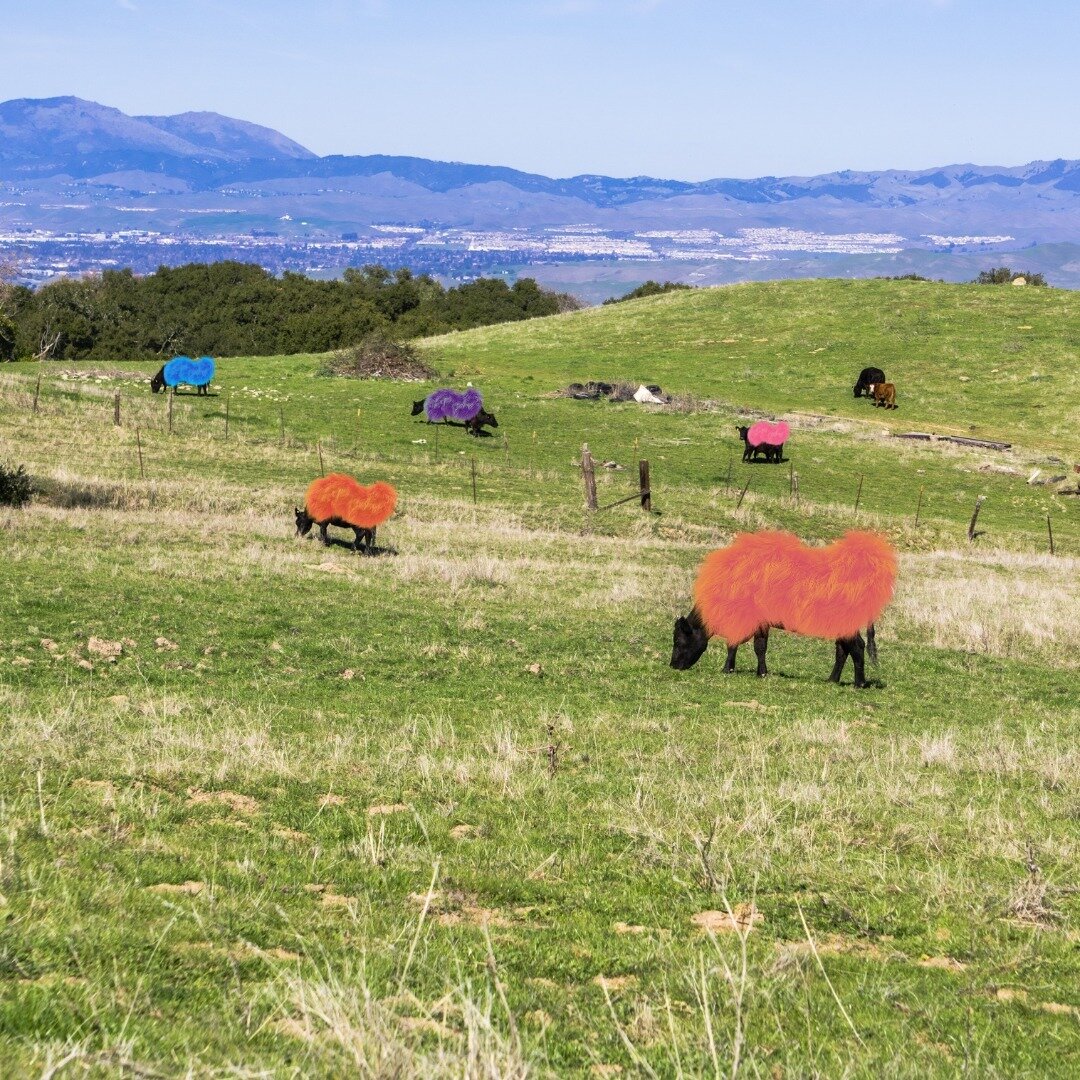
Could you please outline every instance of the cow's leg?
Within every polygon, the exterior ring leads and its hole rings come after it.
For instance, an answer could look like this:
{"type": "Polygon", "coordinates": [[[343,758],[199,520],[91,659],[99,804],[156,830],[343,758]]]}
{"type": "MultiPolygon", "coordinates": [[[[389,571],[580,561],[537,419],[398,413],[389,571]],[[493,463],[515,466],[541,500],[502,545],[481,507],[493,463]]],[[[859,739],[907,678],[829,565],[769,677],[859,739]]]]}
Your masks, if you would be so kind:
{"type": "Polygon", "coordinates": [[[727,650],[723,673],[735,673],[735,662],[737,647],[728,645],[727,650]]]}
{"type": "Polygon", "coordinates": [[[353,550],[358,552],[361,548],[362,540],[366,531],[359,527],[353,526],[354,538],[353,550]]]}
{"type": "Polygon", "coordinates": [[[859,632],[850,640],[849,649],[854,665],[854,687],[859,688],[867,688],[869,684],[865,677],[864,659],[865,655],[864,640],[859,632]]]}
{"type": "Polygon", "coordinates": [[[877,654],[875,630],[874,624],[870,623],[867,628],[866,649],[867,656],[873,663],[877,664],[877,654]]]}
{"type": "Polygon", "coordinates": [[[766,665],[766,654],[768,642],[768,628],[755,633],[754,638],[754,649],[757,660],[757,673],[758,677],[765,677],[768,673],[766,665]]]}
{"type": "Polygon", "coordinates": [[[846,639],[837,639],[835,643],[835,661],[833,670],[829,677],[829,681],[835,683],[840,683],[841,674],[846,662],[848,651],[846,639]]]}
{"type": "Polygon", "coordinates": [[[320,541],[325,546],[330,546],[330,540],[328,536],[328,522],[324,522],[319,525],[320,541]]]}

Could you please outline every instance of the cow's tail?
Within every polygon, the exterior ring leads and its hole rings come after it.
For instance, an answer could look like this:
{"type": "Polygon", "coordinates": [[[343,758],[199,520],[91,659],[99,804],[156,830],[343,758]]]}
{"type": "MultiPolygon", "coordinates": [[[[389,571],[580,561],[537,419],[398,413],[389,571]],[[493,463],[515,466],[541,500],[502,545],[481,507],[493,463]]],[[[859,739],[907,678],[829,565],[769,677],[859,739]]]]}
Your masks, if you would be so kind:
{"type": "Polygon", "coordinates": [[[867,653],[870,660],[876,666],[878,662],[878,656],[876,644],[875,627],[872,622],[867,628],[867,653]]]}

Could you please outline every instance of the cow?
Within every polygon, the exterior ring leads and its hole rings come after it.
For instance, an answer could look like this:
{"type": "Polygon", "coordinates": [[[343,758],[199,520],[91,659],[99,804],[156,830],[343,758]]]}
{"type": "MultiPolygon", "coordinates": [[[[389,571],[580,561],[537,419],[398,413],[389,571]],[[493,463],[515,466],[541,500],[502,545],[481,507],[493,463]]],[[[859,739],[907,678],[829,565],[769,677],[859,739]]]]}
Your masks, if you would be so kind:
{"type": "Polygon", "coordinates": [[[870,396],[872,384],[884,383],[886,378],[885,373],[878,367],[865,367],[860,373],[853,389],[854,397],[870,396]]]}
{"type": "Polygon", "coordinates": [[[882,407],[894,409],[898,407],[896,403],[896,392],[895,385],[890,382],[884,382],[882,383],[874,383],[869,386],[870,395],[873,399],[875,407],[882,407]]]}

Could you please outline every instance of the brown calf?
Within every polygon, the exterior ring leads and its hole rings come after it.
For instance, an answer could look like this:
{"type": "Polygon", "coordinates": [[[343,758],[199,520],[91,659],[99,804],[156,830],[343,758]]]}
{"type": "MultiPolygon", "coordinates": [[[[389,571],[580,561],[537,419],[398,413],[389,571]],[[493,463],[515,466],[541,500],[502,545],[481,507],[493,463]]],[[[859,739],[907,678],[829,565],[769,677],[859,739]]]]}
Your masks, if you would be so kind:
{"type": "Polygon", "coordinates": [[[880,383],[870,384],[868,388],[870,395],[873,399],[875,406],[896,409],[896,394],[895,385],[890,382],[880,383]]]}

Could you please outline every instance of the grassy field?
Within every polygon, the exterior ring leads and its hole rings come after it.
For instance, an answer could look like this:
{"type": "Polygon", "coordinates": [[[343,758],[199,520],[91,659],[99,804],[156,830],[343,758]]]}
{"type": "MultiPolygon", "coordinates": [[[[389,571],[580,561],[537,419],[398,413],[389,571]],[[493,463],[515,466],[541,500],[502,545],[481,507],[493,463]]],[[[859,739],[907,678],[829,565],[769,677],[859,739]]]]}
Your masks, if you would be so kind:
{"type": "Polygon", "coordinates": [[[449,381],[480,385],[501,426],[483,441],[411,419],[408,404],[434,386],[319,378],[316,357],[224,359],[212,397],[177,396],[170,436],[164,400],[148,394],[149,365],[47,365],[34,415],[36,365],[0,368],[0,463],[26,463],[43,491],[26,510],[0,510],[0,1060],[9,1076],[928,1076],[1074,1076],[1080,1067],[1079,807],[1080,498],[1027,480],[1069,473],[1079,455],[1080,301],[1067,292],[878,282],[799,282],[702,291],[433,340],[424,346],[449,381]],[[688,673],[669,669],[672,616],[685,611],[697,561],[738,529],[777,525],[823,540],[857,524],[884,529],[903,552],[897,598],[878,628],[882,659],[870,691],[827,684],[831,646],[777,633],[767,681],[753,678],[751,654],[727,677],[716,646],[688,673]],[[401,510],[378,536],[395,554],[369,559],[292,537],[292,509],[321,465],[398,485],[401,510]],[[637,458],[652,462],[654,515],[631,503],[593,516],[584,511],[576,460],[583,444],[626,468],[600,472],[602,504],[634,491],[637,458]],[[569,401],[550,391],[587,378],[648,379],[681,396],[677,409],[569,401]],[[791,420],[790,464],[744,466],[734,427],[752,409],[791,420]],[[850,395],[856,373],[876,362],[897,382],[902,408],[887,415],[850,395]],[[1015,443],[1008,453],[894,439],[892,430],[974,433],[1015,443]],[[981,494],[980,537],[969,545],[966,525],[981,494]]]}

